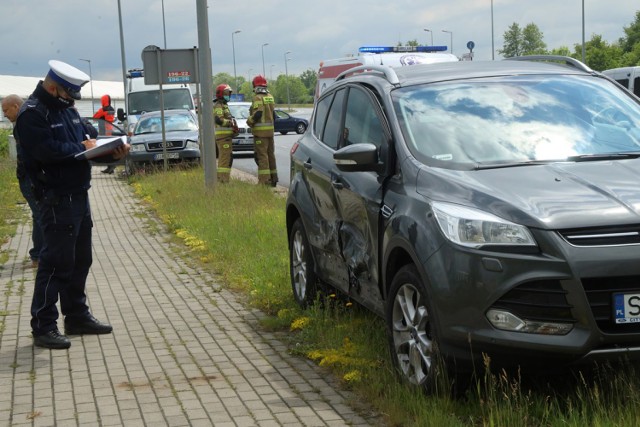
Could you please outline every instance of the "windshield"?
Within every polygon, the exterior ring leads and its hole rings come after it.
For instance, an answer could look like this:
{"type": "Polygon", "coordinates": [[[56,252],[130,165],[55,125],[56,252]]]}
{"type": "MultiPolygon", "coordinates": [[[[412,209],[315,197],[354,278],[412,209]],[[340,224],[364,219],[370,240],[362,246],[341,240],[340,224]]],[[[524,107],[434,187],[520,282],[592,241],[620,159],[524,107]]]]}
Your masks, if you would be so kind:
{"type": "MultiPolygon", "coordinates": [[[[131,92],[129,95],[129,105],[128,103],[129,114],[136,115],[146,112],[161,111],[160,100],[160,90],[151,90],[149,91],[131,92]]],[[[163,89],[163,101],[165,110],[182,109],[193,110],[194,106],[190,91],[186,88],[163,89]]]]}
{"type": "Polygon", "coordinates": [[[248,104],[244,105],[232,104],[228,104],[228,106],[232,116],[237,119],[247,119],[249,116],[249,109],[250,105],[248,104]]]}
{"type": "MultiPolygon", "coordinates": [[[[188,114],[174,114],[170,115],[165,115],[165,132],[186,131],[197,131],[198,127],[194,118],[188,114]]],[[[151,117],[142,117],[137,123],[134,131],[134,135],[153,133],[159,133],[162,131],[161,126],[161,116],[153,116],[151,117]]]]}
{"type": "Polygon", "coordinates": [[[423,163],[447,167],[475,166],[561,160],[577,156],[640,152],[640,104],[608,81],[600,78],[571,76],[546,76],[515,76],[448,82],[402,88],[393,92],[394,103],[405,139],[412,153],[423,163]]]}

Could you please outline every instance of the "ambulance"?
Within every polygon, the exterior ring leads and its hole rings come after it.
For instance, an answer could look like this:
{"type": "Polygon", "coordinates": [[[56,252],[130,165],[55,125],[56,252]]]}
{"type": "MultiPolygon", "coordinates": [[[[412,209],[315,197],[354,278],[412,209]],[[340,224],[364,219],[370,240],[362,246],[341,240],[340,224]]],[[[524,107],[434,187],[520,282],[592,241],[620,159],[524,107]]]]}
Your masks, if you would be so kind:
{"type": "Polygon", "coordinates": [[[365,46],[359,48],[358,55],[326,60],[321,62],[318,73],[317,84],[315,92],[315,99],[317,99],[324,90],[335,81],[336,77],[341,73],[353,67],[365,65],[388,65],[392,67],[398,67],[419,64],[426,64],[444,62],[456,62],[460,59],[451,53],[446,53],[447,46],[365,46]]]}
{"type": "Polygon", "coordinates": [[[625,67],[610,69],[602,71],[602,75],[603,74],[615,80],[637,96],[640,97],[640,66],[632,66],[630,67],[625,67]]]}

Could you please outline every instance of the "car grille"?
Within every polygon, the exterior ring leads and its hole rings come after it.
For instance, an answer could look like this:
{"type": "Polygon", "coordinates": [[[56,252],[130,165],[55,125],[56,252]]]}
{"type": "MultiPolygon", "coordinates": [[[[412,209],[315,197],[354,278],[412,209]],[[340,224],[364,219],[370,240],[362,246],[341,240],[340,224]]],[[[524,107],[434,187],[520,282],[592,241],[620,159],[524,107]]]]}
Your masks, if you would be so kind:
{"type": "Polygon", "coordinates": [[[239,128],[238,130],[239,134],[243,134],[248,133],[246,134],[251,134],[252,132],[251,128],[239,128]]]}
{"type": "Polygon", "coordinates": [[[613,294],[620,292],[636,292],[640,293],[640,276],[626,276],[622,277],[586,278],[581,279],[592,313],[600,330],[607,333],[618,334],[640,332],[640,324],[615,324],[613,317],[614,313],[613,302],[613,294]]]}
{"type": "Polygon", "coordinates": [[[584,229],[564,230],[559,233],[568,243],[574,246],[612,246],[640,244],[640,225],[632,225],[634,226],[616,227],[604,227],[584,229]]]}
{"type": "Polygon", "coordinates": [[[574,323],[575,321],[571,313],[572,306],[568,303],[566,297],[567,291],[564,290],[558,280],[546,280],[530,282],[520,285],[508,292],[493,304],[492,308],[497,308],[504,309],[514,314],[523,319],[545,322],[574,323]]]}
{"type": "MultiPolygon", "coordinates": [[[[166,141],[166,146],[168,150],[175,150],[183,148],[183,141],[179,140],[175,140],[177,141],[166,141]]],[[[150,151],[161,150],[163,149],[162,144],[162,142],[155,142],[153,143],[149,143],[148,146],[148,150],[150,151]]]]}

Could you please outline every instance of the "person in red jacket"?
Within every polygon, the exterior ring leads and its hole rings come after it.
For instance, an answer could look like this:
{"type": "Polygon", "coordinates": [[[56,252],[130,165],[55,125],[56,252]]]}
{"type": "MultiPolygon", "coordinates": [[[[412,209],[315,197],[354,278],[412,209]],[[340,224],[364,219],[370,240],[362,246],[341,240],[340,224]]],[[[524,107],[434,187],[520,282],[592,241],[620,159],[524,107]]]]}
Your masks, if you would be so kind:
{"type": "MultiPolygon", "coordinates": [[[[101,101],[102,107],[94,114],[93,119],[101,119],[99,122],[99,134],[109,136],[112,134],[113,126],[110,124],[113,123],[115,119],[115,111],[111,104],[111,99],[110,95],[106,94],[101,97],[101,101]]],[[[116,166],[114,165],[109,165],[106,169],[102,170],[102,173],[113,174],[116,166]]]]}

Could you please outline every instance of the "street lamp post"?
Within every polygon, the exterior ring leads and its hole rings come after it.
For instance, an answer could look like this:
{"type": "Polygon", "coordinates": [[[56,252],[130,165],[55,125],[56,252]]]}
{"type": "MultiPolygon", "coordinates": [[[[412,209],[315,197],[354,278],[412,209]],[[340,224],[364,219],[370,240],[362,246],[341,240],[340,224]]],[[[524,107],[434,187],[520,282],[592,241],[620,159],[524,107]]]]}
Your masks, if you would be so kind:
{"type": "Polygon", "coordinates": [[[263,76],[266,76],[265,66],[264,55],[264,47],[269,45],[269,43],[264,43],[262,46],[261,51],[262,49],[262,60],[263,76]]]}
{"type": "Polygon", "coordinates": [[[92,102],[91,100],[92,110],[92,114],[95,113],[94,101],[93,84],[92,71],[91,64],[91,60],[87,59],[78,59],[82,61],[88,62],[89,66],[89,70],[91,94],[92,102]]]}
{"type": "Polygon", "coordinates": [[[234,75],[234,81],[235,91],[237,95],[239,93],[237,80],[236,69],[235,50],[234,35],[241,32],[241,30],[236,30],[231,34],[232,38],[232,49],[233,55],[234,75]]]}
{"type": "Polygon", "coordinates": [[[584,0],[582,0],[582,62],[585,63],[585,59],[586,55],[585,50],[585,11],[584,0]]]}
{"type": "Polygon", "coordinates": [[[425,32],[429,32],[431,37],[431,46],[433,46],[433,34],[431,30],[430,29],[426,29],[426,27],[424,30],[425,32]]]}
{"type": "Polygon", "coordinates": [[[287,95],[288,111],[291,111],[290,104],[290,94],[289,87],[288,68],[288,64],[287,64],[290,59],[286,56],[292,51],[286,51],[284,55],[286,83],[287,95]]]}
{"type": "Polygon", "coordinates": [[[167,49],[166,34],[165,16],[164,1],[165,0],[162,0],[162,10],[163,28],[164,46],[165,51],[167,49]]]}
{"type": "Polygon", "coordinates": [[[450,34],[450,51],[453,55],[453,35],[452,31],[444,30],[441,31],[450,34]]]}
{"type": "Polygon", "coordinates": [[[494,37],[494,17],[493,0],[491,0],[491,38],[492,56],[492,60],[495,60],[495,56],[494,37]]]}
{"type": "Polygon", "coordinates": [[[275,65],[276,64],[271,64],[270,67],[270,80],[274,81],[273,80],[273,68],[275,65]]]}
{"type": "Polygon", "coordinates": [[[248,71],[248,77],[247,81],[251,84],[251,73],[253,70],[251,67],[248,71]]]}

